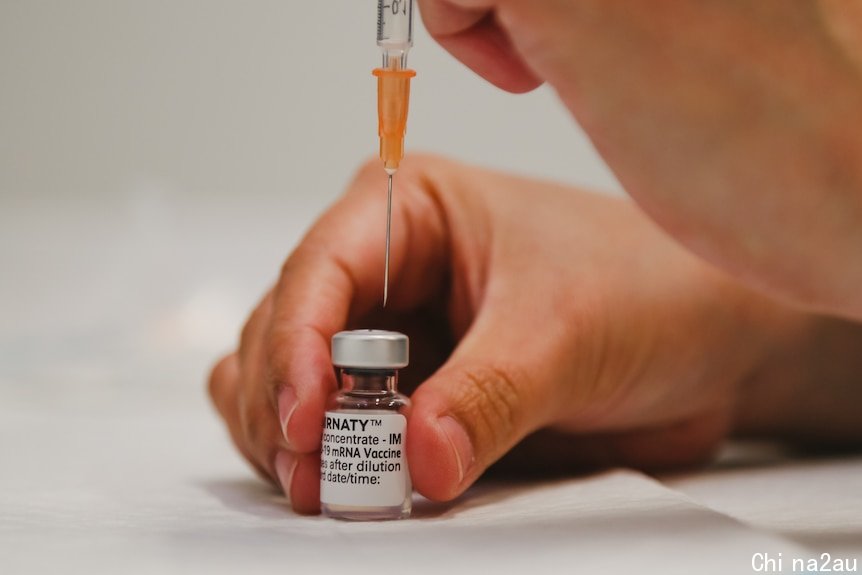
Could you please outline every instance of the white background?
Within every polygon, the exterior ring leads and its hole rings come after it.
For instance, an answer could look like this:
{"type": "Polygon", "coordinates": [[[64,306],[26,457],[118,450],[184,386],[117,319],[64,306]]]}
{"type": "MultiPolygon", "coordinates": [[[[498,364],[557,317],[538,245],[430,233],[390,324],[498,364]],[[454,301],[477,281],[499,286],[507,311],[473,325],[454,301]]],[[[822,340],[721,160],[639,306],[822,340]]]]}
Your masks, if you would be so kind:
{"type": "MultiPolygon", "coordinates": [[[[255,478],[234,452],[205,398],[204,383],[210,363],[233,347],[242,321],[304,230],[342,190],[358,165],[377,150],[375,84],[370,72],[381,59],[375,43],[375,7],[371,0],[293,1],[41,1],[1,0],[0,5],[0,572],[236,572],[240,567],[282,573],[285,568],[343,565],[357,572],[379,570],[381,544],[395,567],[428,553],[450,571],[496,562],[500,572],[573,564],[588,572],[747,573],[751,553],[770,549],[858,551],[862,535],[858,460],[725,470],[669,480],[672,490],[632,471],[560,483],[481,489],[452,506],[417,505],[418,521],[374,526],[348,525],[294,516],[280,497],[255,478]]],[[[497,91],[456,62],[430,40],[418,20],[411,66],[416,68],[407,149],[431,151],[490,166],[618,192],[617,184],[548,88],[518,97],[497,91]]],[[[413,567],[430,572],[436,563],[425,559],[413,567]]]]}

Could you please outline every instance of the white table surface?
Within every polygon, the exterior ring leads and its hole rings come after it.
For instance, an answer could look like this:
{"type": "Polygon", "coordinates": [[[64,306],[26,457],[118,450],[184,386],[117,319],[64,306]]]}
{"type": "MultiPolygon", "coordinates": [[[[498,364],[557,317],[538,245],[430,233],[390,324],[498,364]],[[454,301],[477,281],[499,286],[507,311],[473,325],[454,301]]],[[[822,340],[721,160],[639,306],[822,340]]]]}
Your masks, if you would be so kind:
{"type": "Polygon", "coordinates": [[[862,459],[808,462],[772,462],[698,472],[661,483],[633,471],[619,470],[565,480],[509,484],[481,483],[460,500],[444,506],[417,498],[415,517],[407,521],[361,524],[294,515],[278,493],[255,478],[233,451],[199,387],[164,381],[147,385],[75,386],[59,383],[36,388],[4,385],[0,394],[0,550],[0,573],[185,573],[282,572],[286,569],[392,573],[409,564],[416,573],[467,572],[490,567],[498,573],[549,572],[567,564],[584,573],[747,573],[753,553],[801,557],[828,551],[846,558],[861,556],[862,508],[858,490],[862,459]]]}

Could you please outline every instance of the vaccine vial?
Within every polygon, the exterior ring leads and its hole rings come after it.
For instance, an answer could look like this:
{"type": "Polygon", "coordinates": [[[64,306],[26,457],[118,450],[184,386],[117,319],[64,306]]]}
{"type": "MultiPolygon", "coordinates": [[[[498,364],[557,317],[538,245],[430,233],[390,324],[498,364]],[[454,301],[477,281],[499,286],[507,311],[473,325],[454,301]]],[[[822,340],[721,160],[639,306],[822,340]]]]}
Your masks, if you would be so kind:
{"type": "Polygon", "coordinates": [[[398,332],[375,330],[355,330],[336,333],[332,339],[332,361],[338,372],[339,390],[329,398],[325,415],[321,453],[321,485],[320,496],[322,513],[330,517],[349,520],[382,520],[407,518],[411,513],[412,490],[405,451],[406,425],[410,404],[409,399],[397,391],[398,370],[408,365],[409,343],[407,336],[398,332]]]}

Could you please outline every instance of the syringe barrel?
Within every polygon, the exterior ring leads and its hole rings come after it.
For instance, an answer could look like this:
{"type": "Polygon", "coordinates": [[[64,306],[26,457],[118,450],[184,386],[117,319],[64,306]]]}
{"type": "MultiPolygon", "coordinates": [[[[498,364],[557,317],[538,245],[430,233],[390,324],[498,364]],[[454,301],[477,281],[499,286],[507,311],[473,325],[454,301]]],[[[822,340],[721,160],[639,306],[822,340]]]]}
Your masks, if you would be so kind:
{"type": "Polygon", "coordinates": [[[413,0],[378,0],[377,29],[377,43],[383,53],[382,69],[396,68],[406,68],[408,51],[412,47],[413,29],[413,0]]]}

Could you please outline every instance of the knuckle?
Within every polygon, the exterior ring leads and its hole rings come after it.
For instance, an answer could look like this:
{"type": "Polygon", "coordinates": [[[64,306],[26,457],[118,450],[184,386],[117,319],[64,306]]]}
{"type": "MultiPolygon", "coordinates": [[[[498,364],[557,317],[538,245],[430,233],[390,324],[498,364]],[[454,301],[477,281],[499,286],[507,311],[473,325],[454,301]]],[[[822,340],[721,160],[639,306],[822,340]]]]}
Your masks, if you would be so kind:
{"type": "Polygon", "coordinates": [[[371,180],[378,180],[382,171],[380,159],[374,156],[369,156],[363,161],[357,170],[348,189],[351,190],[357,187],[357,184],[371,180]]]}
{"type": "Polygon", "coordinates": [[[523,409],[525,386],[521,378],[515,376],[511,368],[496,366],[484,366],[469,369],[463,373],[467,384],[461,386],[461,397],[457,399],[467,416],[464,422],[473,431],[474,440],[488,448],[493,452],[497,452],[512,441],[521,425],[520,419],[523,409]]]}
{"type": "Polygon", "coordinates": [[[309,237],[313,232],[314,228],[311,229],[303,240],[289,255],[281,266],[278,285],[276,287],[276,291],[282,291],[284,282],[288,280],[299,271],[307,260],[307,254],[309,250],[309,237]]]}
{"type": "Polygon", "coordinates": [[[235,354],[229,354],[219,360],[213,368],[210,374],[207,387],[210,397],[218,404],[217,400],[223,396],[225,387],[229,382],[233,368],[232,364],[235,360],[235,354]]]}
{"type": "Polygon", "coordinates": [[[283,306],[285,299],[290,299],[295,288],[303,285],[308,279],[310,273],[318,268],[318,263],[331,259],[332,237],[330,231],[332,227],[326,220],[332,212],[323,215],[307,233],[300,242],[287,257],[281,267],[277,282],[272,295],[268,302],[269,309],[273,310],[283,306]]]}

